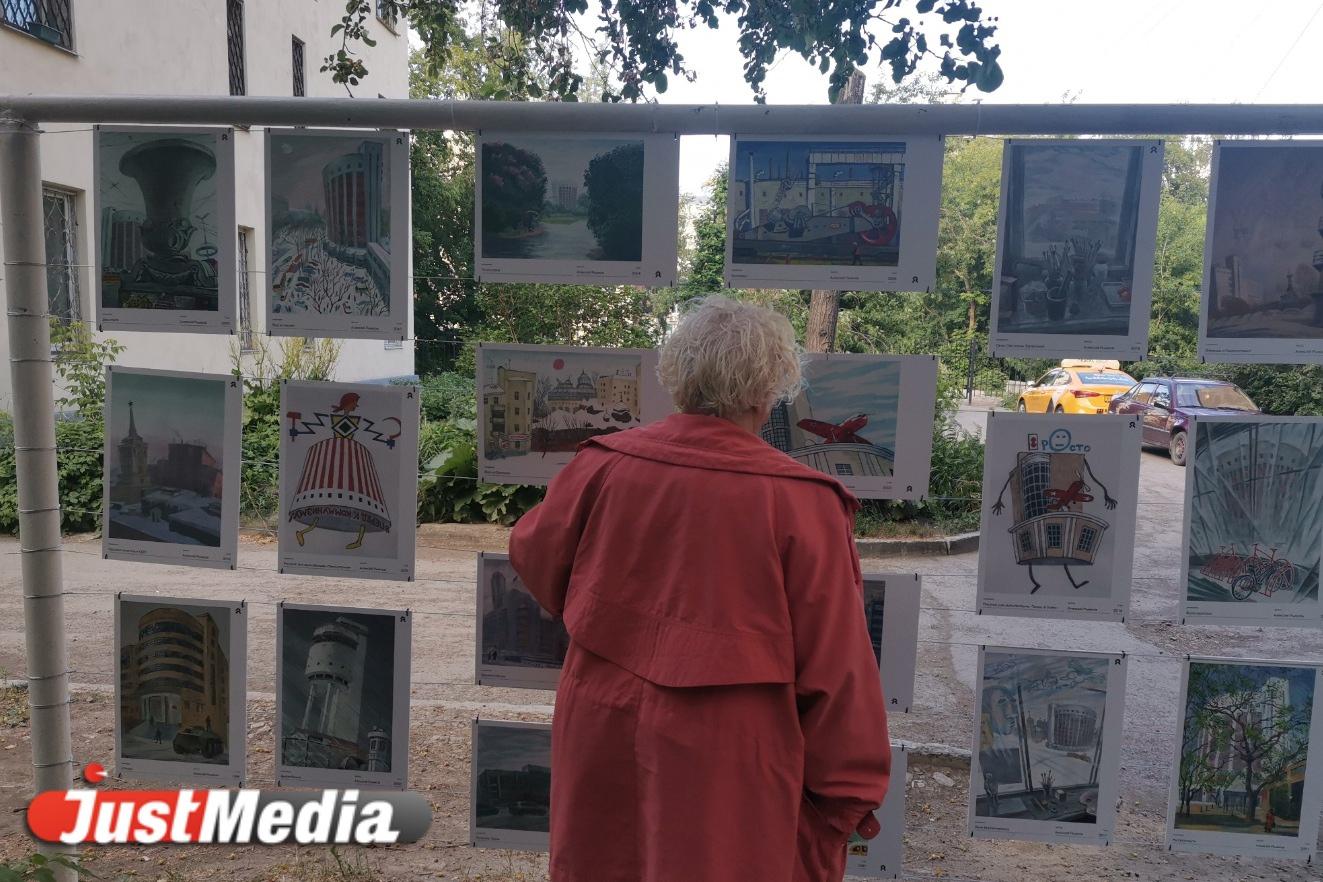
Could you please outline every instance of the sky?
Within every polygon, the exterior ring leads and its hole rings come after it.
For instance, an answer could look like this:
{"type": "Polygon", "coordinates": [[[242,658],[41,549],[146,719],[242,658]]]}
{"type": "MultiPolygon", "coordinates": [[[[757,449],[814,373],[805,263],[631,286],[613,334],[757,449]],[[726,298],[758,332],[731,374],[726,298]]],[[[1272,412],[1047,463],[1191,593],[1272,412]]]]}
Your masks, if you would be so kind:
{"type": "Polygon", "coordinates": [[[533,729],[504,726],[496,723],[478,726],[475,760],[480,770],[491,769],[518,770],[527,765],[550,767],[550,730],[541,728],[533,729]]]}
{"type": "MultiPolygon", "coordinates": [[[[839,424],[859,413],[868,414],[868,424],[857,433],[873,444],[890,450],[894,450],[899,398],[901,366],[898,361],[860,359],[824,359],[811,363],[807,369],[808,385],[805,394],[809,406],[801,409],[805,413],[811,412],[813,418],[839,424]]],[[[817,443],[819,438],[805,434],[809,443],[817,443]]]]}
{"type": "MultiPolygon", "coordinates": [[[[271,156],[272,176],[278,183],[274,185],[277,195],[287,200],[291,209],[311,209],[325,213],[325,194],[323,172],[325,165],[345,155],[357,152],[363,140],[355,136],[342,137],[279,135],[273,144],[271,156]]],[[[389,206],[389,149],[384,153],[382,201],[389,206]]]]}
{"type": "Polygon", "coordinates": [[[147,442],[150,462],[167,455],[169,443],[176,440],[202,443],[219,464],[224,457],[225,381],[115,371],[112,381],[107,431],[116,444],[128,433],[130,401],[133,405],[134,424],[140,436],[147,442]]]}

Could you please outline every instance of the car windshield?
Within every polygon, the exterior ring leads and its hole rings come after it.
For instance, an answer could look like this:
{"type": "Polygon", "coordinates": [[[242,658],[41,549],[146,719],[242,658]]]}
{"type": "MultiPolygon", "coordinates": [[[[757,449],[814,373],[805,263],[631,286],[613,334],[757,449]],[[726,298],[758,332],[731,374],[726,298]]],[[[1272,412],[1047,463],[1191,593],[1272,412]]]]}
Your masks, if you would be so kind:
{"type": "Polygon", "coordinates": [[[1181,384],[1177,386],[1177,406],[1198,407],[1214,409],[1225,409],[1243,411],[1257,411],[1255,404],[1237,386],[1229,385],[1181,384]]]}
{"type": "Polygon", "coordinates": [[[1129,386],[1135,383],[1129,375],[1121,373],[1091,372],[1081,372],[1077,375],[1080,382],[1085,385],[1129,386]]]}

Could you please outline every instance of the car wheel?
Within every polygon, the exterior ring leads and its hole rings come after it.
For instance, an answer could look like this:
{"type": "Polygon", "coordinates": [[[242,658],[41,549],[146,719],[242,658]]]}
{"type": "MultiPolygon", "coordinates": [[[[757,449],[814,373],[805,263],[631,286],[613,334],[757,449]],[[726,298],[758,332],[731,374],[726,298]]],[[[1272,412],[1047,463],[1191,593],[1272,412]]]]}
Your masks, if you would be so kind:
{"type": "Polygon", "coordinates": [[[1172,462],[1179,466],[1185,466],[1187,459],[1187,433],[1183,430],[1179,430],[1172,434],[1169,450],[1172,462]]]}
{"type": "Polygon", "coordinates": [[[1025,402],[1023,399],[1019,399],[1017,406],[1017,412],[1022,413],[1027,413],[1027,407],[1025,402]]]}
{"type": "Polygon", "coordinates": [[[1057,414],[1064,414],[1065,412],[1063,406],[1059,404],[1055,406],[1054,413],[1057,414]]]}

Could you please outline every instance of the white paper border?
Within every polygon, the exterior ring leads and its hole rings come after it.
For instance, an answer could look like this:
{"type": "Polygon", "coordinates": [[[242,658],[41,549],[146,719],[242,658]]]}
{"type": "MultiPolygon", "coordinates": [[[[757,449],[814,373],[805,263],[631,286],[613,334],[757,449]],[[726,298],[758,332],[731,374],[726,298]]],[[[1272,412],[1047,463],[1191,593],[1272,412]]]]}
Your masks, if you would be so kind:
{"type": "MultiPolygon", "coordinates": [[[[1131,415],[1013,414],[989,413],[981,510],[982,541],[980,546],[976,610],[980,614],[1125,622],[1130,600],[1137,510],[1141,427],[1131,415]],[[1015,454],[1025,450],[1029,433],[1045,439],[1060,427],[1069,430],[1074,440],[1085,439],[1092,455],[1115,463],[1115,478],[1107,485],[1119,506],[1110,512],[1097,505],[1090,513],[1107,521],[1109,527],[1101,542],[1111,545],[1111,583],[1107,595],[1100,597],[1076,597],[1068,594],[1028,593],[1027,567],[1015,566],[1012,574],[993,571],[985,543],[1010,541],[1012,500],[1005,498],[1007,510],[997,516],[991,510],[1015,462],[1015,454]],[[997,590],[1012,576],[1027,587],[1015,591],[997,590]]],[[[1094,488],[1095,502],[1101,502],[1101,494],[1094,488]]],[[[1044,563],[1039,570],[1054,568],[1044,563]]]]}
{"type": "Polygon", "coordinates": [[[222,504],[220,545],[216,548],[178,543],[114,538],[110,537],[111,503],[110,496],[113,453],[119,441],[106,432],[103,445],[102,554],[105,559],[235,570],[237,560],[241,475],[242,387],[235,376],[107,366],[105,370],[107,413],[114,402],[114,384],[116,375],[130,374],[225,383],[224,425],[223,434],[220,440],[222,460],[222,504]]]}
{"type": "Polygon", "coordinates": [[[676,134],[538,132],[532,133],[482,131],[476,140],[474,240],[474,266],[476,280],[480,282],[520,282],[606,285],[627,284],[653,288],[674,286],[677,274],[678,252],[679,141],[676,134]],[[482,224],[483,144],[521,138],[591,140],[617,139],[644,142],[643,234],[642,261],[623,261],[516,258],[484,258],[482,224]]]}
{"type": "Polygon", "coordinates": [[[1118,776],[1125,697],[1127,660],[1125,653],[1101,653],[991,646],[981,646],[979,651],[974,696],[975,705],[968,807],[968,827],[971,837],[991,839],[1006,839],[1102,846],[1110,845],[1115,829],[1118,792],[1118,776]],[[989,652],[1003,654],[1057,658],[1089,658],[1109,660],[1104,711],[1101,756],[1098,772],[1097,814],[1095,824],[983,817],[976,814],[977,798],[982,792],[982,777],[979,758],[981,742],[981,697],[983,688],[985,656],[989,652]]]}
{"type": "MultiPolygon", "coordinates": [[[[477,580],[475,636],[475,684],[479,686],[555,690],[559,682],[561,667],[551,668],[512,664],[494,664],[484,661],[484,597],[487,593],[490,577],[497,566],[507,568],[513,582],[518,581],[520,591],[536,602],[510,563],[509,554],[489,552],[479,552],[477,556],[477,580]]],[[[563,620],[556,620],[557,625],[564,630],[563,620]]]]}
{"type": "Polygon", "coordinates": [[[247,706],[246,659],[247,613],[246,602],[116,593],[114,607],[114,756],[116,775],[125,779],[199,782],[214,787],[243,787],[246,765],[247,706]],[[126,602],[162,607],[183,607],[206,608],[214,613],[223,613],[229,620],[229,644],[227,648],[229,664],[229,762],[225,765],[130,758],[123,756],[121,708],[122,697],[121,654],[121,605],[126,602]]]}
{"type": "Polygon", "coordinates": [[[276,697],[273,729],[275,776],[277,786],[310,786],[342,788],[406,789],[408,778],[411,659],[411,611],[407,609],[375,609],[282,602],[276,605],[276,697]],[[395,624],[392,694],[391,770],[385,773],[362,770],[328,769],[288,765],[283,762],[284,642],[284,614],[287,609],[323,614],[330,617],[342,614],[391,617],[395,624]]]}
{"type": "Polygon", "coordinates": [[[898,291],[929,291],[936,285],[936,262],[945,140],[943,135],[908,135],[832,136],[829,132],[815,135],[731,135],[729,169],[736,170],[740,144],[755,142],[905,143],[904,189],[900,213],[903,218],[902,245],[896,266],[792,265],[735,263],[733,259],[733,231],[737,208],[728,195],[726,218],[725,283],[730,288],[805,288],[829,290],[898,291]]]}
{"type": "Polygon", "coordinates": [[[882,827],[878,835],[865,843],[847,842],[846,874],[868,878],[899,879],[903,869],[906,791],[907,787],[908,751],[906,743],[893,742],[888,790],[881,807],[872,813],[882,827]],[[867,855],[850,854],[851,848],[861,844],[867,846],[867,855]]]}
{"type": "Polygon", "coordinates": [[[309,381],[282,380],[280,400],[281,427],[279,480],[278,571],[283,574],[316,575],[404,581],[414,581],[416,562],[418,455],[420,414],[418,386],[328,383],[309,381]],[[397,444],[401,462],[398,486],[393,497],[387,499],[390,510],[396,513],[391,524],[396,536],[397,557],[393,558],[363,558],[350,553],[325,554],[301,551],[293,535],[295,529],[287,517],[287,478],[297,483],[298,477],[286,474],[293,465],[289,458],[289,426],[284,414],[289,412],[286,394],[290,388],[316,391],[330,400],[352,391],[367,399],[384,397],[393,394],[399,396],[401,431],[397,444]]]}
{"type": "Polygon", "coordinates": [[[564,346],[503,343],[478,343],[475,352],[477,423],[477,454],[479,482],[502,484],[546,485],[573,457],[574,453],[531,454],[513,459],[489,459],[486,455],[487,424],[483,403],[486,353],[505,351],[521,353],[539,352],[549,355],[562,354],[567,360],[582,355],[617,355],[623,357],[637,356],[640,360],[640,427],[661,419],[673,412],[673,407],[656,374],[659,353],[652,349],[564,346]]]}
{"type": "Polygon", "coordinates": [[[522,831],[483,827],[478,826],[476,810],[479,774],[482,768],[478,754],[478,732],[481,727],[534,730],[545,731],[550,750],[552,723],[497,720],[475,718],[471,726],[471,760],[469,814],[469,843],[472,847],[527,851],[549,852],[550,834],[537,831],[522,831]]]}
{"type": "Polygon", "coordinates": [[[412,242],[409,132],[390,129],[381,130],[278,128],[266,128],[263,147],[265,188],[263,196],[264,228],[263,262],[267,268],[264,281],[267,334],[271,336],[299,336],[356,339],[407,340],[412,305],[410,269],[412,242]],[[287,136],[355,141],[376,140],[382,142],[384,160],[389,167],[391,242],[390,262],[389,311],[387,315],[377,316],[274,312],[272,257],[273,242],[272,205],[274,190],[271,154],[274,138],[287,136]]]}
{"type": "Polygon", "coordinates": [[[1107,139],[1008,139],[1004,142],[1000,200],[999,204],[989,325],[989,351],[994,356],[1041,358],[1089,357],[1142,360],[1147,354],[1159,204],[1162,180],[1164,144],[1161,140],[1107,139]],[[1147,148],[1143,155],[1135,231],[1134,254],[1128,334],[1017,333],[999,331],[1003,246],[1007,228],[1012,149],[1018,147],[1060,147],[1147,148]]]}
{"type": "MultiPolygon", "coordinates": [[[[1190,600],[1189,595],[1189,571],[1192,525],[1194,514],[1194,488],[1198,458],[1198,428],[1204,424],[1243,424],[1248,425],[1303,424],[1316,423],[1323,439],[1323,417],[1309,417],[1219,414],[1198,416],[1191,420],[1189,435],[1189,461],[1186,467],[1180,579],[1180,598],[1181,624],[1205,625],[1296,627],[1318,627],[1323,625],[1323,584],[1319,589],[1312,604],[1289,603],[1190,600]]],[[[1323,561],[1323,525],[1314,525],[1321,561],[1323,561]]],[[[1323,477],[1318,492],[1323,493],[1323,477]]]]}
{"type": "Polygon", "coordinates": [[[917,648],[918,628],[921,599],[921,577],[917,574],[865,573],[863,579],[866,605],[870,588],[882,587],[884,591],[884,615],[879,675],[888,713],[910,714],[914,699],[914,685],[917,662],[917,648]]]}
{"type": "Polygon", "coordinates": [[[1171,770],[1166,820],[1166,844],[1169,851],[1312,861],[1318,837],[1320,813],[1323,809],[1323,788],[1318,787],[1319,767],[1323,753],[1323,702],[1318,701],[1323,692],[1323,672],[1317,663],[1296,661],[1200,657],[1189,657],[1183,662],[1175,743],[1175,755],[1171,770]],[[1260,835],[1219,831],[1182,830],[1175,827],[1175,816],[1179,801],[1179,772],[1183,743],[1190,662],[1205,664],[1227,664],[1239,666],[1291,667],[1308,668],[1315,670],[1315,687],[1299,830],[1295,837],[1266,834],[1260,835]]]}
{"type": "Polygon", "coordinates": [[[235,334],[236,327],[237,277],[237,238],[234,139],[234,128],[106,125],[98,124],[93,127],[92,234],[91,238],[93,306],[97,330],[107,332],[122,331],[177,332],[235,334]],[[102,305],[103,294],[101,194],[101,143],[103,134],[125,134],[157,134],[165,136],[209,136],[215,139],[214,152],[216,158],[218,307],[217,311],[123,308],[107,308],[102,305]]]}

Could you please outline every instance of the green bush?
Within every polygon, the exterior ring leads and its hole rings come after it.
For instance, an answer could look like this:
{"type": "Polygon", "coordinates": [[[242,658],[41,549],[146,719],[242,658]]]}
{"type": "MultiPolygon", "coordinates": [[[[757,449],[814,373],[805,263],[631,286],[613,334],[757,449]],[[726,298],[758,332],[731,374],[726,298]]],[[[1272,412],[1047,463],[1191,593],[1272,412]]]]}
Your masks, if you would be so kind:
{"type": "MultiPolygon", "coordinates": [[[[66,532],[84,532],[97,530],[100,526],[102,498],[102,446],[104,442],[103,422],[99,417],[94,419],[60,420],[56,424],[58,482],[61,505],[61,527],[66,532]]],[[[0,532],[15,533],[18,527],[17,477],[11,418],[8,414],[0,414],[0,532]]]]}
{"type": "Polygon", "coordinates": [[[435,421],[456,418],[477,419],[474,376],[451,372],[443,372],[424,377],[420,384],[421,409],[423,420],[435,421]]]}
{"type": "Polygon", "coordinates": [[[875,535],[885,523],[905,522],[932,526],[943,532],[956,533],[977,529],[979,522],[984,453],[984,445],[980,439],[965,434],[939,420],[934,436],[928,498],[918,501],[864,500],[856,524],[856,536],[875,535]]]}
{"type": "Polygon", "coordinates": [[[535,486],[490,484],[477,482],[476,422],[472,419],[459,418],[449,421],[430,422],[424,425],[420,435],[420,464],[418,522],[484,522],[508,525],[543,499],[544,488],[535,486]]]}

